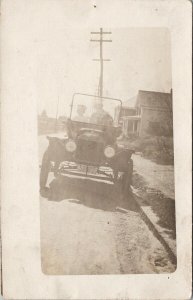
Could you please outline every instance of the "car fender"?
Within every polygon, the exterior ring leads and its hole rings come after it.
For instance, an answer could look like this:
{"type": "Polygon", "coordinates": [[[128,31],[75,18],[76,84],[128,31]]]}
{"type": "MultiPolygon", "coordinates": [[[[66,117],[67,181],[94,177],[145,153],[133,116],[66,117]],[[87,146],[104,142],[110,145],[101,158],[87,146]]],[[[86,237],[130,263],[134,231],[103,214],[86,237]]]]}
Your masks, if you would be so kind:
{"type": "Polygon", "coordinates": [[[65,143],[67,139],[62,139],[55,137],[51,137],[47,136],[49,143],[47,150],[46,150],[48,154],[47,155],[48,159],[49,157],[49,161],[58,162],[58,161],[62,162],[68,154],[65,147],[65,143]]]}
{"type": "Polygon", "coordinates": [[[128,172],[129,170],[133,170],[133,162],[131,158],[131,157],[134,152],[133,150],[127,149],[119,149],[119,147],[114,157],[111,159],[109,164],[112,168],[121,172],[128,172]]]}

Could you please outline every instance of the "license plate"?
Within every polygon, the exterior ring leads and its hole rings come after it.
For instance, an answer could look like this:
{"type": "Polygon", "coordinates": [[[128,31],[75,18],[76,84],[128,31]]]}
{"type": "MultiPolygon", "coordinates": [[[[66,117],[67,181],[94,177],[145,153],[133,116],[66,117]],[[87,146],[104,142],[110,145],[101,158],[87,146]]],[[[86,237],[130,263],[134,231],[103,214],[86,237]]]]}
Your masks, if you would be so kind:
{"type": "Polygon", "coordinates": [[[88,166],[88,173],[91,174],[96,175],[97,173],[98,168],[94,166],[88,166]]]}
{"type": "Polygon", "coordinates": [[[98,168],[94,166],[88,166],[79,164],[77,167],[78,171],[81,172],[85,173],[85,175],[87,171],[87,174],[92,174],[96,175],[97,174],[97,170],[98,168]]]}
{"type": "Polygon", "coordinates": [[[84,165],[78,164],[77,168],[79,172],[87,173],[86,172],[86,165],[84,165]]]}

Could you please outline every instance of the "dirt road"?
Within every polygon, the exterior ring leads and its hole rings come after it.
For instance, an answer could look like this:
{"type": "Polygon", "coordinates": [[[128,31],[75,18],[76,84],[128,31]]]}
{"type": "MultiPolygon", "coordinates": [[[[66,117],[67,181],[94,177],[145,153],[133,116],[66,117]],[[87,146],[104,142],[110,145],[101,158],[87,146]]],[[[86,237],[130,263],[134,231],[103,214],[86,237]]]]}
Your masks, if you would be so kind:
{"type": "MultiPolygon", "coordinates": [[[[55,180],[51,174],[49,180],[52,192],[48,198],[40,197],[41,229],[41,245],[42,269],[44,273],[53,275],[74,274],[116,274],[165,273],[174,271],[174,266],[170,261],[167,253],[163,247],[143,221],[140,215],[139,210],[132,195],[122,198],[118,190],[111,184],[94,181],[81,178],[73,178],[60,176],[55,180]]],[[[39,136],[40,160],[47,144],[46,140],[44,136],[39,136]]]]}

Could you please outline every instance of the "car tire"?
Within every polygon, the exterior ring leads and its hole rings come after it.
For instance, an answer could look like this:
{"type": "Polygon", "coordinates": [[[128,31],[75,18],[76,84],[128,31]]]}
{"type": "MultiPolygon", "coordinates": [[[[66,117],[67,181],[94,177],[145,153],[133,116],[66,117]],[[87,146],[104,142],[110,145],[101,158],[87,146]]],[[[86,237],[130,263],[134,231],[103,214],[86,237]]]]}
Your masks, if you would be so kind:
{"type": "Polygon", "coordinates": [[[40,173],[40,190],[46,189],[46,186],[49,173],[51,169],[51,163],[49,157],[49,153],[47,149],[43,156],[41,168],[40,173]]]}
{"type": "Polygon", "coordinates": [[[127,172],[124,173],[122,177],[122,193],[125,195],[129,194],[131,191],[132,180],[133,170],[133,163],[132,159],[130,159],[127,172]]]}

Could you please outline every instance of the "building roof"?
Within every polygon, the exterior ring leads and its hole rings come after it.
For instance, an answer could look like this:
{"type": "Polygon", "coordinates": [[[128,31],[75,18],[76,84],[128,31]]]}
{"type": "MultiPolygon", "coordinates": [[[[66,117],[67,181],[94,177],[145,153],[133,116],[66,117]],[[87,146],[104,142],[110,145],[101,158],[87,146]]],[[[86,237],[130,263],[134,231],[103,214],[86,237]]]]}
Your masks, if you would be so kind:
{"type": "Polygon", "coordinates": [[[172,108],[172,94],[170,93],[166,93],[151,91],[147,91],[139,90],[136,102],[136,106],[152,107],[154,108],[167,109],[172,108]]]}
{"type": "Polygon", "coordinates": [[[125,107],[131,108],[135,108],[137,97],[138,96],[134,96],[130,98],[122,103],[122,106],[125,107]]]}

